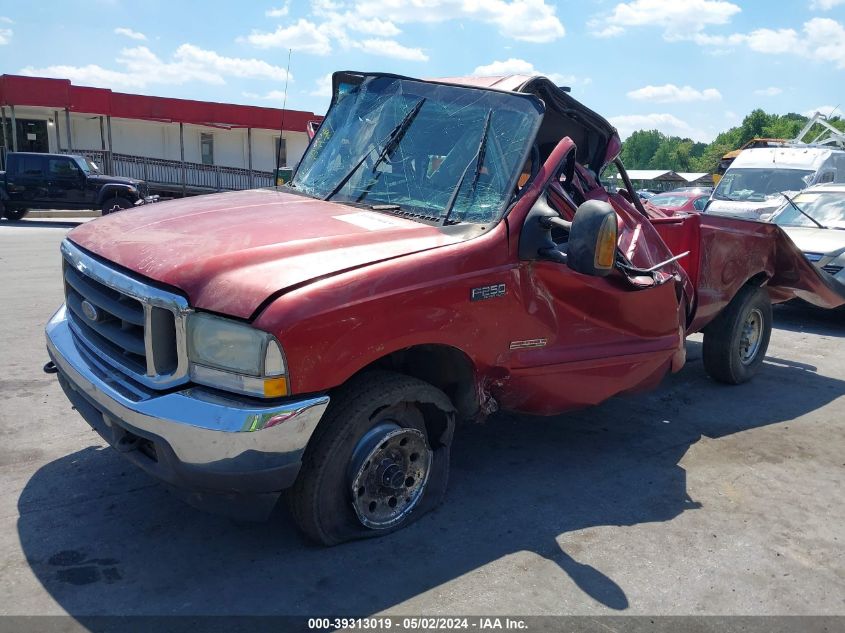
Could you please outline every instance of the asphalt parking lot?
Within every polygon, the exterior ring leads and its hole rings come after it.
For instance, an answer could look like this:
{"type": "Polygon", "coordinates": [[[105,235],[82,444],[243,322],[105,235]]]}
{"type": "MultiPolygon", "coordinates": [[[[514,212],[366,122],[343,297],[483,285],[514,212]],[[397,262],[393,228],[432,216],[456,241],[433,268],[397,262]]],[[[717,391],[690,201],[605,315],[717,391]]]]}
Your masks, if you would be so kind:
{"type": "Polygon", "coordinates": [[[324,549],[303,541],[282,509],[267,523],[249,525],[191,510],[105,445],[70,407],[53,376],[44,373],[43,326],[61,301],[59,243],[72,223],[44,219],[0,224],[0,354],[5,368],[0,381],[0,614],[376,614],[724,614],[845,615],[845,314],[786,307],[776,308],[774,333],[764,369],[752,383],[738,387],[715,385],[704,373],[698,336],[688,343],[689,365],[655,392],[614,399],[597,408],[548,419],[503,414],[458,429],[447,503],[405,530],[385,538],[324,549]]]}

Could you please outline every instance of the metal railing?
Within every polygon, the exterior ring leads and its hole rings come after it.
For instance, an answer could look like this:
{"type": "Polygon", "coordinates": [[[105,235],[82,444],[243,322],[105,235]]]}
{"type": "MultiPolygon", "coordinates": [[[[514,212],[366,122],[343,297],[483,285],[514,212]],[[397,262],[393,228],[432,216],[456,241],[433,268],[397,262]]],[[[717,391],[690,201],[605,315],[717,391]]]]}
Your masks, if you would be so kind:
{"type": "Polygon", "coordinates": [[[210,165],[130,155],[100,150],[75,149],[71,152],[64,152],[84,155],[96,163],[104,174],[140,179],[153,186],[157,185],[214,191],[240,190],[274,185],[272,172],[216,165],[210,165]]]}

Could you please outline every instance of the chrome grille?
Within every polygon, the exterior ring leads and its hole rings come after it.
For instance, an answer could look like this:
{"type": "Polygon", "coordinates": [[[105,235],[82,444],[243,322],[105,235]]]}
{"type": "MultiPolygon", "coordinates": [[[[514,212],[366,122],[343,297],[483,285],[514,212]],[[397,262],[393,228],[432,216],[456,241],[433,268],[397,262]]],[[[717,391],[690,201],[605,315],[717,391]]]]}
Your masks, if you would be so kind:
{"type": "Polygon", "coordinates": [[[164,290],[120,271],[86,253],[67,240],[62,243],[64,266],[65,297],[69,322],[78,341],[99,358],[144,385],[155,388],[169,387],[186,382],[188,378],[185,338],[185,322],[189,309],[184,297],[164,290]]]}

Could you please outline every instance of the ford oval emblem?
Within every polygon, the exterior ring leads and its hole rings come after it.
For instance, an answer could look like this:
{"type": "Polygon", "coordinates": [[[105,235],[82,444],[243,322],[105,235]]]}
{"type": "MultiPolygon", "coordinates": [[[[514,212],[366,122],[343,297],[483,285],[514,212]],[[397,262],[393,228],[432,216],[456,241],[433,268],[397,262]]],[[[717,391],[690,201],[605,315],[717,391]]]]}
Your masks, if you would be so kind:
{"type": "Polygon", "coordinates": [[[100,314],[97,308],[93,304],[86,300],[81,301],[81,308],[84,315],[89,321],[95,322],[99,320],[100,314]]]}

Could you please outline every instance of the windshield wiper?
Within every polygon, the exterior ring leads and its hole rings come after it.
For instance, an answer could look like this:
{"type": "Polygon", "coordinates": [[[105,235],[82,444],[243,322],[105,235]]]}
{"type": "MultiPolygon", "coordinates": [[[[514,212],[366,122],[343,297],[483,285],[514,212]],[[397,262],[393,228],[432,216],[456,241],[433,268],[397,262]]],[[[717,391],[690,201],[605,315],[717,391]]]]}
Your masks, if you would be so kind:
{"type": "Polygon", "coordinates": [[[373,169],[383,161],[386,156],[394,150],[419,112],[427,97],[422,97],[415,104],[406,114],[403,118],[384,139],[365,153],[345,175],[339,182],[323,199],[329,200],[342,189],[354,174],[377,147],[383,146],[374,165],[373,169]]]}
{"type": "Polygon", "coordinates": [[[445,213],[440,224],[445,226],[449,218],[466,177],[470,166],[475,162],[475,169],[471,183],[470,196],[474,194],[476,187],[483,165],[492,116],[492,109],[489,109],[485,118],[484,126],[477,150],[466,166],[444,209],[445,213]]]}
{"type": "Polygon", "coordinates": [[[826,229],[829,228],[825,226],[803,210],[793,199],[789,197],[786,193],[780,192],[780,196],[781,195],[800,213],[806,217],[813,222],[816,226],[820,228],[826,229]]]}

